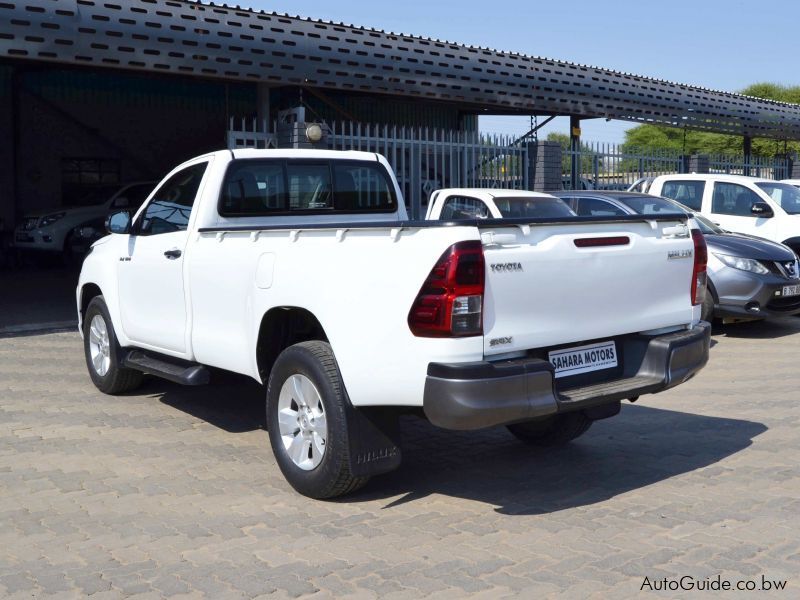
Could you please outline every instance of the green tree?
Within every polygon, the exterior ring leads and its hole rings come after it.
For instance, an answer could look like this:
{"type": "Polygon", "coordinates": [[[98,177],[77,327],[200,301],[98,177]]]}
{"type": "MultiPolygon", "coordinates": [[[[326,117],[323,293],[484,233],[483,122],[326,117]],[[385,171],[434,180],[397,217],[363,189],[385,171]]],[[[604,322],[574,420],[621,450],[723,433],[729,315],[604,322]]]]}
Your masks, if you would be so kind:
{"type": "MultiPolygon", "coordinates": [[[[743,151],[743,141],[741,136],[711,133],[657,125],[641,125],[626,131],[623,151],[638,152],[656,149],[670,149],[687,154],[715,154],[740,155],[743,151]]],[[[786,86],[770,83],[759,83],[750,86],[740,93],[747,95],[772,100],[800,104],[800,86],[786,86]]],[[[770,157],[787,152],[800,153],[800,142],[790,142],[786,144],[780,141],[765,139],[754,139],[752,143],[752,153],[756,156],[770,157]]]]}
{"type": "MultiPolygon", "coordinates": [[[[567,153],[571,147],[571,140],[568,134],[552,132],[547,135],[546,141],[557,142],[560,144],[562,152],[562,173],[571,173],[571,156],[567,153]]],[[[589,145],[581,143],[581,172],[585,174],[591,174],[593,171],[593,151],[589,145]]]]}

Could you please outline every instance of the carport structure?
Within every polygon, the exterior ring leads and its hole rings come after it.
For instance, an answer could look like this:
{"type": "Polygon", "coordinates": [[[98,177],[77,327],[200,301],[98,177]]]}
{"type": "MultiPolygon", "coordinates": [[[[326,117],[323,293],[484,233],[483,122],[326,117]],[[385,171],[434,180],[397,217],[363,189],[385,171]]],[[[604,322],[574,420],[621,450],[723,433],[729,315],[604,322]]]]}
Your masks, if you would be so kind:
{"type": "MultiPolygon", "coordinates": [[[[189,86],[202,82],[217,89],[209,97],[229,116],[254,116],[269,121],[279,111],[296,105],[299,97],[316,104],[319,117],[475,130],[479,114],[557,116],[571,116],[573,149],[579,147],[580,119],[607,118],[742,135],[746,152],[753,137],[787,140],[800,139],[800,106],[665,81],[596,67],[343,24],[224,6],[172,0],[6,0],[0,3],[0,81],[4,133],[0,142],[0,178],[15,199],[4,210],[9,218],[25,209],[20,174],[31,166],[21,164],[19,147],[25,135],[19,120],[22,80],[44,70],[99,75],[110,81],[125,77],[124,85],[137,87],[136,73],[155,77],[167,87],[171,80],[189,86]]],[[[215,130],[191,145],[195,153],[220,145],[222,134],[215,130]]],[[[158,119],[153,119],[168,145],[171,131],[158,119]]],[[[86,123],[102,133],[104,123],[86,123]]],[[[68,114],[69,107],[58,106],[54,108],[68,114]]],[[[178,144],[182,155],[190,150],[178,144]]],[[[121,147],[121,153],[136,153],[121,147]]]]}

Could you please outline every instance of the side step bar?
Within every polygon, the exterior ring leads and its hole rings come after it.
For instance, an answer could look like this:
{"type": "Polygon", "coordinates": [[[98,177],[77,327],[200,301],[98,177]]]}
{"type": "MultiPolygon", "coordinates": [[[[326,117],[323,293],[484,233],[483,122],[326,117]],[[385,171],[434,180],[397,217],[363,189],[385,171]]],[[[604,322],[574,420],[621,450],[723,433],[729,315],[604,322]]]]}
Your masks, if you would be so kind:
{"type": "Polygon", "coordinates": [[[211,377],[209,371],[205,366],[165,357],[157,357],[139,350],[132,350],[125,355],[121,362],[124,367],[133,369],[183,385],[192,386],[207,385],[211,377]]]}

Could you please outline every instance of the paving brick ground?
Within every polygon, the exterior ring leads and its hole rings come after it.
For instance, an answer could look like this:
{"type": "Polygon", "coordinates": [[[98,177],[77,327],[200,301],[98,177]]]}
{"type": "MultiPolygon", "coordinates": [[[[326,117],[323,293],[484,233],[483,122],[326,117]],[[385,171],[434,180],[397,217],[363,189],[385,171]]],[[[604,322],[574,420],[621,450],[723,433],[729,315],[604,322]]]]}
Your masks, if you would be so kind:
{"type": "Polygon", "coordinates": [[[797,368],[800,345],[800,318],[773,323],[730,326],[716,335],[711,364],[699,377],[678,389],[625,406],[620,417],[600,423],[572,446],[554,451],[534,450],[517,443],[504,429],[464,434],[440,431],[415,418],[404,421],[405,463],[399,472],[376,479],[360,494],[338,502],[312,502],[293,493],[278,472],[263,429],[263,394],[259,386],[240,378],[222,377],[211,387],[192,390],[153,380],[135,395],[113,398],[96,393],[85,373],[78,335],[71,333],[0,339],[0,596],[12,598],[227,597],[416,598],[427,595],[446,598],[523,596],[626,597],[638,594],[644,578],[721,577],[732,580],[789,579],[790,590],[772,597],[800,597],[800,379],[797,368]]]}

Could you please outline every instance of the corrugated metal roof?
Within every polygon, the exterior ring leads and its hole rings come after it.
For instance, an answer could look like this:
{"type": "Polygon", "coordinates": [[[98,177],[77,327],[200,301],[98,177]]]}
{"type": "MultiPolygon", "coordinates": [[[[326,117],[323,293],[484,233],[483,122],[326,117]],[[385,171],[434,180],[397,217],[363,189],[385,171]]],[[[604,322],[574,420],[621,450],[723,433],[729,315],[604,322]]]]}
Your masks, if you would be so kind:
{"type": "Polygon", "coordinates": [[[746,99],[757,100],[783,106],[800,108],[800,105],[767,99],[691,84],[677,82],[669,80],[622,71],[618,71],[599,66],[528,54],[482,46],[405,33],[401,33],[360,25],[331,21],[298,15],[260,10],[222,3],[204,2],[197,0],[178,0],[187,3],[238,11],[244,11],[328,25],[337,25],[355,29],[417,40],[432,42],[456,47],[471,48],[494,53],[500,56],[515,56],[523,59],[538,60],[563,64],[582,68],[607,70],[611,73],[681,87],[746,99]]]}
{"type": "Polygon", "coordinates": [[[0,56],[180,75],[264,82],[276,86],[299,86],[446,102],[472,112],[575,115],[582,117],[601,117],[779,139],[800,139],[800,106],[635,75],[603,68],[347,24],[224,5],[182,0],[130,0],[124,3],[78,0],[67,4],[50,0],[20,0],[0,2],[0,56]]]}

